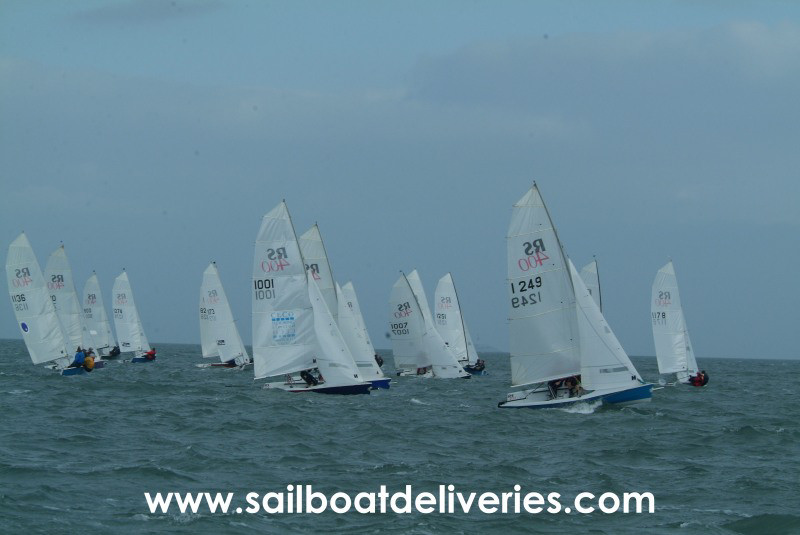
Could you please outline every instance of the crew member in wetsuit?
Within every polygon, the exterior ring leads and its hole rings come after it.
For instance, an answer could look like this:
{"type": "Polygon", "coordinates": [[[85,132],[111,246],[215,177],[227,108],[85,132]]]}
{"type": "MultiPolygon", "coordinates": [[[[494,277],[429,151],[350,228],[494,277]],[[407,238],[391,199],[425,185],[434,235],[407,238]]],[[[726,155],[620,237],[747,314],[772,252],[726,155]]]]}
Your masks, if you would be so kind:
{"type": "Polygon", "coordinates": [[[143,355],[146,359],[151,361],[156,359],[156,355],[156,349],[157,348],[153,347],[143,355]]]}
{"type": "Polygon", "coordinates": [[[110,357],[114,357],[120,355],[121,352],[119,347],[120,346],[116,345],[110,350],[109,355],[110,357]]]}
{"type": "Polygon", "coordinates": [[[314,386],[318,385],[318,381],[313,375],[310,370],[304,370],[300,372],[301,378],[306,382],[307,386],[314,386]]]}
{"type": "Polygon", "coordinates": [[[384,361],[382,357],[376,353],[374,356],[376,362],[379,367],[382,367],[384,361]]]}
{"type": "Polygon", "coordinates": [[[699,387],[703,386],[703,372],[699,371],[698,371],[696,375],[691,377],[689,381],[689,382],[692,386],[699,387]]]}
{"type": "Polygon", "coordinates": [[[705,370],[703,370],[702,372],[703,378],[701,387],[707,385],[709,381],[709,377],[705,370]]]}
{"type": "Polygon", "coordinates": [[[475,371],[483,371],[485,368],[485,362],[484,360],[479,358],[480,359],[477,359],[476,363],[473,367],[474,372],[475,371]]]}

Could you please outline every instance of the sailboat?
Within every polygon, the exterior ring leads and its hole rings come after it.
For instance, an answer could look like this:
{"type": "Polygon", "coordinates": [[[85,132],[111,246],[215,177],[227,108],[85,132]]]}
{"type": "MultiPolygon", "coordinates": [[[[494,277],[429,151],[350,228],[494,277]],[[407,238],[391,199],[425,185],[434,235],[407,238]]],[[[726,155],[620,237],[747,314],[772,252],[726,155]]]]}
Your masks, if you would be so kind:
{"type": "Polygon", "coordinates": [[[390,387],[391,378],[385,377],[375,358],[375,354],[369,341],[365,335],[365,331],[358,320],[352,301],[347,299],[342,288],[337,282],[336,287],[338,306],[338,325],[344,340],[349,348],[355,363],[362,377],[366,380],[371,382],[373,389],[386,389],[390,387]]]}
{"type": "Polygon", "coordinates": [[[473,375],[486,375],[485,364],[478,356],[462,313],[456,289],[451,274],[447,273],[438,282],[435,292],[434,300],[436,312],[435,317],[435,327],[449,348],[455,355],[458,361],[467,372],[473,375]]]}
{"type": "Polygon", "coordinates": [[[83,308],[84,338],[91,340],[90,346],[94,347],[99,357],[108,358],[110,350],[116,345],[104,304],[98,278],[94,271],[84,285],[82,296],[83,308]]]}
{"type": "MultiPolygon", "coordinates": [[[[673,264],[671,260],[658,271],[652,287],[651,314],[654,341],[658,366],[660,374],[670,374],[675,373],[679,383],[690,384],[690,377],[698,373],[698,367],[693,350],[682,309],[676,276],[673,264]]],[[[704,386],[707,383],[707,378],[700,386],[704,386]]]]}
{"type": "Polygon", "coordinates": [[[611,404],[650,401],[653,384],[644,383],[603,316],[582,279],[566,256],[552,221],[535,182],[531,189],[515,204],[507,237],[508,263],[507,285],[509,294],[512,387],[523,387],[507,395],[507,399],[497,405],[503,408],[531,408],[560,407],[580,402],[600,401],[611,404]]]}
{"type": "Polygon", "coordinates": [[[266,383],[263,387],[299,392],[313,392],[331,394],[368,394],[372,385],[361,377],[355,363],[320,289],[304,262],[286,203],[282,202],[264,216],[255,245],[253,271],[252,309],[253,313],[253,358],[255,379],[283,376],[283,381],[266,383]]]}
{"type": "Polygon", "coordinates": [[[151,362],[155,360],[155,356],[150,357],[146,354],[151,351],[151,347],[144,332],[127,274],[125,270],[116,278],[112,288],[114,320],[115,327],[120,345],[121,352],[134,352],[131,363],[140,363],[151,362]]]}
{"type": "Polygon", "coordinates": [[[341,333],[348,347],[362,378],[371,382],[374,388],[389,388],[390,379],[386,378],[375,361],[374,354],[364,338],[362,329],[358,322],[352,309],[346,305],[346,301],[342,296],[342,289],[334,280],[331,266],[318,225],[316,223],[300,237],[299,244],[305,267],[309,275],[316,283],[334,320],[338,325],[341,333]]]}
{"type": "Polygon", "coordinates": [[[403,272],[394,285],[390,296],[389,311],[390,337],[392,341],[394,361],[398,376],[420,376],[440,378],[468,378],[472,376],[464,370],[433,324],[425,293],[418,274],[415,269],[407,277],[403,272]]]}
{"type": "Polygon", "coordinates": [[[199,309],[199,320],[201,339],[202,357],[207,358],[219,357],[220,361],[209,366],[230,368],[237,367],[243,367],[252,363],[248,355],[237,328],[215,262],[211,262],[204,272],[200,290],[199,309]]]}
{"type": "Polygon", "coordinates": [[[19,327],[33,364],[49,364],[63,375],[77,375],[87,373],[84,367],[69,367],[73,361],[68,339],[59,320],[46,282],[27,236],[22,232],[10,245],[6,262],[7,280],[11,301],[19,327]]]}
{"type": "Polygon", "coordinates": [[[600,287],[599,273],[596,259],[583,267],[580,272],[581,277],[590,294],[595,301],[595,302],[602,313],[602,299],[600,287]]]}
{"type": "MultiPolygon", "coordinates": [[[[56,313],[68,339],[69,347],[81,348],[85,351],[94,348],[93,342],[84,324],[80,301],[75,289],[71,267],[63,243],[50,255],[46,264],[44,275],[56,313]]],[[[104,362],[98,358],[94,358],[94,368],[98,369],[104,367],[104,362]]]]}

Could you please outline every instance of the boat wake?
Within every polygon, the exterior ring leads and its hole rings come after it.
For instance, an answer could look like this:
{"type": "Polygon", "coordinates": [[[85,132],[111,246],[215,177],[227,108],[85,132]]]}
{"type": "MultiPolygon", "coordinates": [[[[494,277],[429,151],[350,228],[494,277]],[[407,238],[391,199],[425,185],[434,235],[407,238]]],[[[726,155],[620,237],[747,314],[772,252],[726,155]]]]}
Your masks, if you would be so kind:
{"type": "Polygon", "coordinates": [[[591,414],[595,412],[602,404],[602,400],[598,400],[587,402],[582,402],[562,408],[558,409],[564,412],[574,414],[591,414]]]}
{"type": "Polygon", "coordinates": [[[410,402],[414,404],[423,405],[430,405],[430,403],[427,403],[419,400],[415,398],[411,398],[410,402]]]}

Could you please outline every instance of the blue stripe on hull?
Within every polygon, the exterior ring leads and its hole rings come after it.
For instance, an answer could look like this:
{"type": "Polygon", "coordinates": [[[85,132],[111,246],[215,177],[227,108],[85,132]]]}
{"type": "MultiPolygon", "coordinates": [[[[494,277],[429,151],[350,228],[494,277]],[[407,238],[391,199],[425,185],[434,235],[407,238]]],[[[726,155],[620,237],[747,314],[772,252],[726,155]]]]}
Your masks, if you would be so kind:
{"type": "Polygon", "coordinates": [[[371,389],[371,384],[368,383],[344,386],[297,390],[292,390],[292,392],[309,392],[325,394],[350,395],[369,394],[371,389]]]}
{"type": "Polygon", "coordinates": [[[602,397],[603,402],[608,404],[627,403],[650,399],[652,396],[652,384],[647,384],[639,387],[610,394],[602,397]]]}
{"type": "Polygon", "coordinates": [[[485,371],[487,370],[473,371],[469,370],[471,369],[464,368],[465,370],[466,371],[472,375],[483,376],[484,376],[489,374],[485,371]]]}
{"type": "Polygon", "coordinates": [[[148,359],[144,357],[135,357],[131,359],[131,363],[146,363],[153,362],[156,360],[154,359],[148,359]]]}
{"type": "Polygon", "coordinates": [[[62,370],[61,371],[61,375],[64,376],[70,376],[86,374],[87,372],[82,368],[84,367],[76,367],[74,368],[66,368],[62,370]]]}
{"type": "Polygon", "coordinates": [[[391,378],[383,378],[385,379],[372,380],[370,381],[372,385],[372,389],[389,389],[390,387],[391,378]]]}

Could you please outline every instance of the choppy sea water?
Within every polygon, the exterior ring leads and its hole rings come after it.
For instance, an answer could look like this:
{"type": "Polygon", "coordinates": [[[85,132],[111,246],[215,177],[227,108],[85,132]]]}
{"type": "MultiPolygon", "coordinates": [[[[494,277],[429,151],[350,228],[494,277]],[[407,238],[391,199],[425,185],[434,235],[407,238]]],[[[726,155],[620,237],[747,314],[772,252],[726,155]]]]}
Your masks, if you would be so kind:
{"type": "MultiPolygon", "coordinates": [[[[508,390],[510,376],[508,355],[485,354],[491,375],[464,380],[393,379],[392,389],[367,396],[327,396],[262,390],[252,379],[252,371],[200,368],[199,346],[161,344],[155,365],[113,362],[85,377],[65,378],[31,364],[22,341],[0,341],[0,533],[132,533],[161,531],[195,533],[300,533],[314,531],[337,533],[643,533],[780,534],[800,533],[800,412],[797,390],[800,380],[800,361],[701,359],[712,380],[707,388],[669,387],[656,391],[652,403],[620,409],[585,406],[563,410],[502,410],[495,407],[508,390]],[[198,514],[149,514],[143,492],[235,492],[234,504],[246,506],[246,492],[285,491],[287,484],[310,484],[322,492],[377,492],[382,483],[392,493],[411,483],[415,492],[437,492],[439,484],[453,484],[460,492],[510,492],[517,483],[524,492],[559,492],[565,505],[579,492],[653,492],[657,503],[655,514],[481,514],[343,514],[212,514],[202,508],[198,514]]],[[[654,357],[632,359],[645,378],[658,380],[654,357]]]]}

